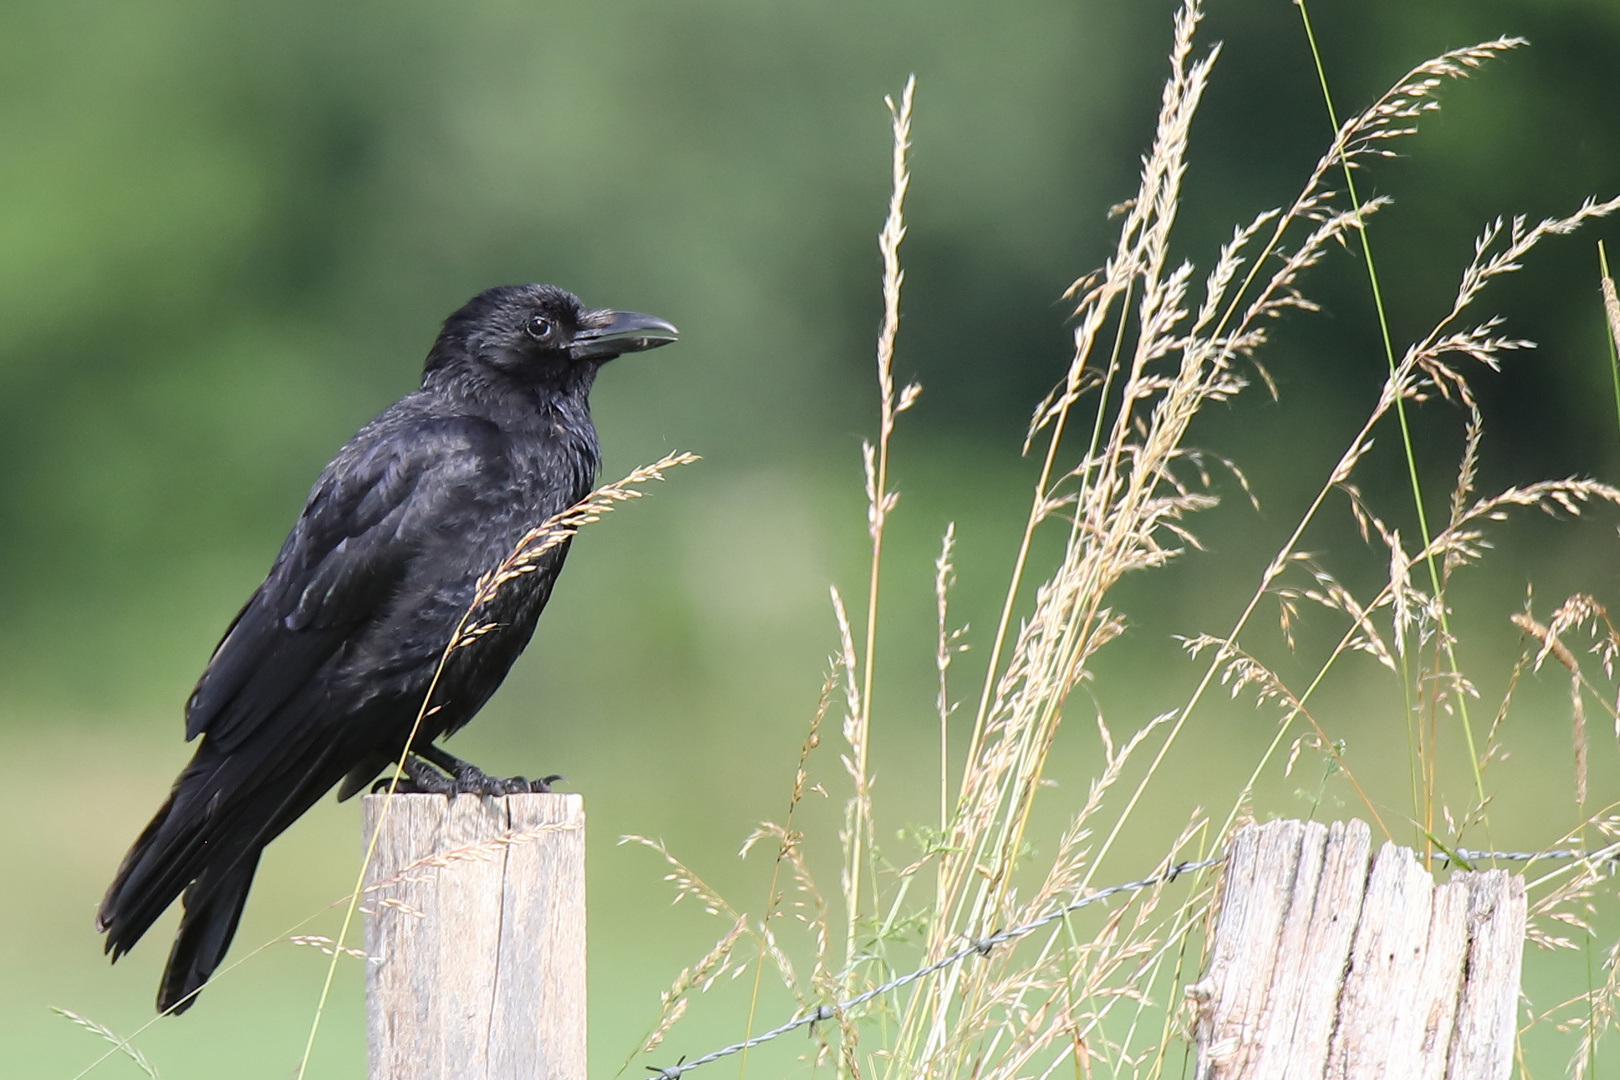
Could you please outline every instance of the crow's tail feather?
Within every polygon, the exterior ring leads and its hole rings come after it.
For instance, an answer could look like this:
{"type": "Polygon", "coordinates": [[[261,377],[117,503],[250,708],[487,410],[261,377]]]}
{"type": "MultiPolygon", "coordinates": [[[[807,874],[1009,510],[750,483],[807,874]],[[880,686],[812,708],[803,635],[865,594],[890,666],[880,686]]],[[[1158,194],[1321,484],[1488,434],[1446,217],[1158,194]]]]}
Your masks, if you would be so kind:
{"type": "Polygon", "coordinates": [[[127,853],[97,912],[96,928],[106,935],[105,950],[115,961],[130,950],[199,873],[213,852],[209,841],[218,828],[198,806],[207,799],[204,788],[217,779],[217,770],[199,769],[200,752],[180,775],[168,797],[127,853]]]}
{"type": "Polygon", "coordinates": [[[97,928],[106,934],[105,950],[116,960],[136,944],[174,900],[184,895],[184,912],[159,989],[158,1008],[182,1013],[220,962],[236,930],[262,849],[310,806],[347,771],[332,765],[333,746],[310,762],[298,763],[215,752],[206,737],[167,799],[126,856],[98,911],[97,928]]]}
{"type": "Polygon", "coordinates": [[[208,868],[185,892],[185,911],[171,949],[158,992],[157,1007],[160,1012],[183,1013],[195,1000],[195,995],[208,980],[221,961],[236,931],[259,859],[260,849],[254,848],[240,854],[219,873],[208,868]]]}

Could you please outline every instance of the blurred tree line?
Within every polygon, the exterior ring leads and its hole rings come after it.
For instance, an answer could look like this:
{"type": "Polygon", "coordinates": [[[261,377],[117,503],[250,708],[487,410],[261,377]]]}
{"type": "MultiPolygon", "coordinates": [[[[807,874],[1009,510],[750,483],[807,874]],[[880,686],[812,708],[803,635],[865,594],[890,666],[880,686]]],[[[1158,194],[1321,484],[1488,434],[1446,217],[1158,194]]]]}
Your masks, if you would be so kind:
{"type": "MultiPolygon", "coordinates": [[[[597,401],[613,469],[678,443],[729,466],[847,454],[868,420],[867,355],[877,307],[873,242],[887,182],[880,97],[917,71],[921,83],[901,364],[930,390],[916,423],[957,447],[1013,445],[1030,408],[1067,360],[1061,290],[1106,255],[1108,204],[1127,188],[1155,106],[1171,4],[1021,2],[992,5],[686,3],[251,4],[164,0],[133,6],[79,1],[9,5],[0,72],[0,598],[6,684],[104,706],[150,663],[195,661],[231,604],[270,556],[315,471],[355,426],[409,385],[438,320],[476,289],[504,280],[555,280],[594,302],[659,311],[685,330],[682,348],[605,378],[597,401]]],[[[1389,272],[1394,336],[1424,327],[1451,290],[1473,234],[1496,212],[1543,214],[1617,187],[1620,5],[1593,0],[1320,3],[1314,16],[1341,111],[1360,107],[1413,63],[1452,45],[1518,32],[1534,45],[1446,94],[1447,109],[1365,184],[1398,200],[1373,226],[1389,272]]],[[[1288,196],[1330,132],[1295,9],[1281,0],[1212,3],[1205,38],[1226,48],[1198,127],[1185,214],[1190,256],[1205,265],[1232,223],[1288,196]]],[[[1555,247],[1503,304],[1544,352],[1489,383],[1495,435],[1512,474],[1577,470],[1614,458],[1589,238],[1555,247]]],[[[1310,372],[1309,413],[1331,428],[1337,395],[1369,392],[1383,369],[1359,268],[1348,258],[1310,281],[1326,315],[1295,320],[1271,366],[1287,394],[1310,372]]],[[[1217,436],[1221,450],[1264,472],[1243,443],[1246,421],[1217,436]]]]}

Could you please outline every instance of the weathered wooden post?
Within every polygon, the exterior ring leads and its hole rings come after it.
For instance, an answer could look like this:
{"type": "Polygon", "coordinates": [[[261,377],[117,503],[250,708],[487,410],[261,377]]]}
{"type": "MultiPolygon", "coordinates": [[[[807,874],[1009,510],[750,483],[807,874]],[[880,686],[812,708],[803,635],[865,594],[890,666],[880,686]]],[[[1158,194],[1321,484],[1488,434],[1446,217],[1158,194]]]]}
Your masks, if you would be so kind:
{"type": "Polygon", "coordinates": [[[1229,847],[1206,975],[1189,991],[1198,1005],[1197,1080],[1357,1080],[1376,1077],[1445,1080],[1505,1080],[1511,1072],[1526,912],[1524,878],[1498,870],[1454,874],[1438,887],[1409,850],[1387,842],[1371,861],[1368,826],[1359,821],[1332,825],[1279,821],[1240,829],[1229,847]]]}
{"type": "Polygon", "coordinates": [[[586,1080],[584,804],[578,794],[530,794],[493,798],[395,794],[383,815],[386,795],[365,798],[363,843],[368,842],[380,814],[384,818],[364,896],[369,1079],[379,1080],[586,1080]]]}

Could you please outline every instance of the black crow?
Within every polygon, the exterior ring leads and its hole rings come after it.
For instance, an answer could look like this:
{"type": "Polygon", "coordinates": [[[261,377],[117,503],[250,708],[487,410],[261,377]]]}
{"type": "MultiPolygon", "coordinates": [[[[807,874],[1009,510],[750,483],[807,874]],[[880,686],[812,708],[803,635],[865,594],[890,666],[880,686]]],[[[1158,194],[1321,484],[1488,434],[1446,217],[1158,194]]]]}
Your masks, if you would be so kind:
{"type": "MultiPolygon", "coordinates": [[[[600,365],[623,353],[659,347],[677,338],[674,326],[650,316],[584,308],[575,296],[549,285],[523,285],[484,291],[447,319],[426,359],[421,386],[367,423],[322,472],[267,575],[228,627],[186,705],[186,739],[201,739],[164,803],[125,857],[99,909],[97,925],[114,960],[130,949],[168,906],[183,894],[184,911],[159,988],[158,1010],[182,1012],[216,968],[235,933],[261,850],[337,783],[341,799],[363,789],[403,752],[447,643],[473,598],[479,577],[502,562],[528,530],[588,495],[598,470],[599,449],[587,397],[600,365]]],[[[410,747],[408,788],[493,794],[546,789],[549,781],[497,780],[431,744],[469,721],[492,695],[531,636],[567,554],[566,542],[503,587],[479,619],[496,627],[450,655],[433,691],[432,707],[410,747]]]]}

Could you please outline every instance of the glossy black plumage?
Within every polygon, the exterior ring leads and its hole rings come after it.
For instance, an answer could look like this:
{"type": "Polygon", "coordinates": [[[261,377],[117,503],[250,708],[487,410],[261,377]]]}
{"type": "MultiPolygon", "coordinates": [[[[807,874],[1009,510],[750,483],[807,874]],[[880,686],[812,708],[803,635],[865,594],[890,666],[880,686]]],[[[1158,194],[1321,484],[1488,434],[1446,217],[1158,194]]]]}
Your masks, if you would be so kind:
{"type": "MultiPolygon", "coordinates": [[[[611,357],[673,341],[674,327],[647,316],[584,309],[574,296],[548,285],[488,289],[447,319],[425,363],[422,385],[362,428],[323,471],[268,574],[225,632],[186,706],[186,738],[201,740],[166,801],[126,855],[96,920],[116,961],[183,892],[184,912],[157,997],[159,1010],[183,1011],[220,961],[234,934],[262,848],[336,784],[347,798],[399,757],[450,635],[471,601],[477,579],[507,555],[526,531],[589,493],[600,457],[586,399],[599,366],[611,357]]],[[[427,744],[467,722],[487,701],[529,640],[568,551],[565,544],[545,555],[538,570],[511,581],[479,618],[500,627],[450,656],[412,753],[461,770],[443,782],[451,788],[505,789],[427,744]]],[[[413,759],[419,779],[430,770],[413,759]]]]}

